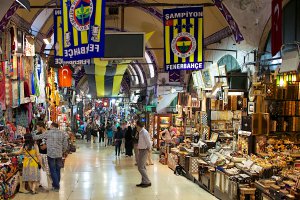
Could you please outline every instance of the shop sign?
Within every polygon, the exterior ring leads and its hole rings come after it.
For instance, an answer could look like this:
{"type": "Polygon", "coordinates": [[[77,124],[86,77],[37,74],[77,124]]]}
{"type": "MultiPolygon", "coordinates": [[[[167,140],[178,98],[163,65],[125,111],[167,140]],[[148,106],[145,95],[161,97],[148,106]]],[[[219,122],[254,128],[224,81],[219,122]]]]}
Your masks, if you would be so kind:
{"type": "MultiPolygon", "coordinates": [[[[105,19],[104,21],[105,13],[105,0],[61,0],[62,10],[61,14],[62,16],[62,35],[63,40],[62,45],[62,49],[61,53],[64,61],[68,61],[81,60],[95,58],[99,58],[104,56],[104,49],[105,19]]],[[[57,27],[55,28],[61,29],[57,27]]]]}
{"type": "Polygon", "coordinates": [[[164,9],[163,13],[164,17],[164,42],[165,46],[164,50],[165,68],[166,71],[179,70],[196,70],[203,69],[204,65],[203,64],[203,7],[185,7],[187,8],[164,9]]]}

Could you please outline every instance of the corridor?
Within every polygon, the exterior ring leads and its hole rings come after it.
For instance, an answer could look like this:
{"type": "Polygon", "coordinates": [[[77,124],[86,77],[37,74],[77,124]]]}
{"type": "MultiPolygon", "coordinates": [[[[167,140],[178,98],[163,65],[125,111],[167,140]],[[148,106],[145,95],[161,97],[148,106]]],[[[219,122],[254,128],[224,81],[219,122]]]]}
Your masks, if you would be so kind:
{"type": "Polygon", "coordinates": [[[40,192],[36,195],[28,194],[17,194],[14,199],[19,200],[90,200],[88,199],[97,200],[159,200],[183,200],[181,199],[192,200],[200,199],[207,200],[217,199],[185,178],[180,176],[175,176],[172,170],[156,161],[154,165],[148,167],[148,172],[152,182],[152,187],[146,188],[137,188],[136,184],[140,183],[140,175],[134,163],[134,159],[123,156],[116,160],[113,147],[101,147],[100,144],[87,144],[82,143],[78,144],[77,152],[69,155],[65,163],[65,167],[62,171],[61,191],[57,192],[40,192]]]}

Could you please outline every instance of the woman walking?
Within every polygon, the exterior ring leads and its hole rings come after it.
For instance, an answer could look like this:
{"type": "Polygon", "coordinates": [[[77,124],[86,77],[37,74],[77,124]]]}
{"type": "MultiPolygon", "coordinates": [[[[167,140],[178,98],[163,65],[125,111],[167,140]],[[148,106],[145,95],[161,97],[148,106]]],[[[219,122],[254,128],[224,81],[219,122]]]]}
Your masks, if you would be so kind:
{"type": "Polygon", "coordinates": [[[88,122],[88,124],[86,128],[86,136],[87,142],[90,142],[91,141],[91,137],[94,130],[93,127],[92,121],[91,118],[88,122]]]}
{"type": "Polygon", "coordinates": [[[128,126],[127,130],[125,134],[125,147],[126,151],[125,149],[126,153],[125,151],[126,154],[124,155],[131,157],[133,154],[133,145],[132,130],[131,126],[128,126]]]}
{"type": "Polygon", "coordinates": [[[112,127],[109,123],[106,128],[106,134],[107,142],[107,146],[112,145],[113,131],[112,127]]]}
{"type": "Polygon", "coordinates": [[[121,147],[123,136],[122,132],[120,127],[117,127],[117,131],[114,136],[115,148],[115,154],[116,156],[120,156],[121,147]]]}

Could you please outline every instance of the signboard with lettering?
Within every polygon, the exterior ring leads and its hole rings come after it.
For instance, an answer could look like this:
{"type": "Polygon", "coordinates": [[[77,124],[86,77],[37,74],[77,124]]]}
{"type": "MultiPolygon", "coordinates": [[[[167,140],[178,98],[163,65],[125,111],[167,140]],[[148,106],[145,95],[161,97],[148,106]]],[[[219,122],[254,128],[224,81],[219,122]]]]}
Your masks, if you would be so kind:
{"type": "Polygon", "coordinates": [[[164,42],[165,46],[164,50],[165,68],[166,71],[179,70],[198,70],[204,68],[203,61],[203,7],[185,7],[187,8],[164,9],[163,13],[164,19],[164,42]]]}
{"type": "Polygon", "coordinates": [[[62,13],[63,47],[63,61],[75,61],[87,59],[103,57],[104,55],[104,44],[105,22],[104,18],[105,16],[105,0],[61,0],[62,13]]]}

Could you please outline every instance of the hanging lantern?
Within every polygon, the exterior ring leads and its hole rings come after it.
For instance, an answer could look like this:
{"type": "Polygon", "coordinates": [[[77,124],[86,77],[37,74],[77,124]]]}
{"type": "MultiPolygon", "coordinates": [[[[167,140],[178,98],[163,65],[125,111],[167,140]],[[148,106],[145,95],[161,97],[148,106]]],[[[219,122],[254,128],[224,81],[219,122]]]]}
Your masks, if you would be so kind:
{"type": "Polygon", "coordinates": [[[59,80],[59,86],[62,87],[71,87],[72,85],[72,72],[70,68],[68,67],[70,66],[65,66],[61,68],[60,67],[58,76],[59,80]]]}

